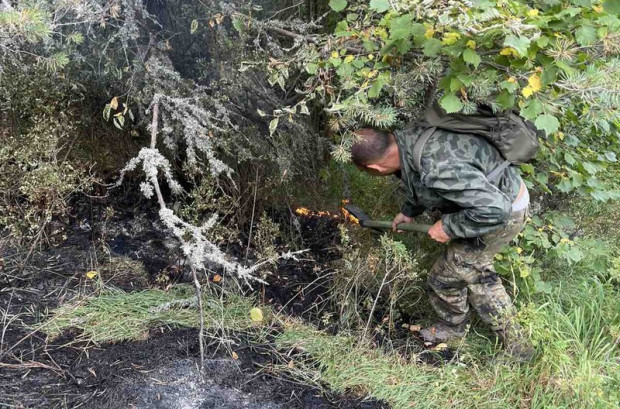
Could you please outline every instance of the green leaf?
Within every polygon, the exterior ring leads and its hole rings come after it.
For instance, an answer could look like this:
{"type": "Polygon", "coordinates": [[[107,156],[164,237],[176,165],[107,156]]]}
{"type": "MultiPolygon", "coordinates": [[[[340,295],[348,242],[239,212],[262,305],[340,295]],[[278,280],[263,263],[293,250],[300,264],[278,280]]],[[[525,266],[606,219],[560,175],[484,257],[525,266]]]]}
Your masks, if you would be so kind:
{"type": "Polygon", "coordinates": [[[341,20],[336,26],[334,30],[334,34],[336,37],[340,37],[347,36],[349,35],[348,28],[349,28],[348,24],[346,20],[341,20]]]}
{"type": "Polygon", "coordinates": [[[468,63],[473,65],[476,69],[481,62],[481,58],[475,50],[468,48],[466,49],[465,49],[463,53],[463,57],[464,61],[468,63]]]}
{"type": "Polygon", "coordinates": [[[583,167],[589,174],[594,175],[600,170],[599,167],[594,164],[590,162],[583,162],[582,165],[583,167]]]}
{"type": "Polygon", "coordinates": [[[390,8],[390,4],[388,0],[371,0],[370,3],[369,8],[377,12],[382,13],[386,11],[390,8]]]}
{"type": "Polygon", "coordinates": [[[534,167],[532,164],[526,163],[527,164],[522,164],[520,167],[522,171],[529,174],[533,174],[534,172],[534,167]]]}
{"type": "Polygon", "coordinates": [[[534,120],[538,115],[542,113],[543,109],[541,102],[537,99],[530,99],[527,103],[521,110],[521,116],[528,120],[534,120]]]}
{"type": "Polygon", "coordinates": [[[396,40],[405,38],[409,37],[412,33],[413,27],[411,15],[407,14],[394,18],[390,23],[390,39],[396,40]]]}
{"type": "Polygon", "coordinates": [[[497,103],[504,109],[508,109],[513,107],[515,102],[515,95],[510,92],[506,90],[502,90],[502,91],[498,96],[496,100],[497,103]]]}
{"type": "Polygon", "coordinates": [[[535,126],[540,130],[544,130],[547,136],[558,130],[560,125],[558,119],[554,116],[550,114],[542,114],[536,118],[535,122],[535,126]]]}
{"type": "Polygon", "coordinates": [[[606,12],[612,14],[620,14],[620,2],[617,0],[607,0],[603,3],[603,7],[606,12]]]}
{"type": "Polygon", "coordinates": [[[442,42],[438,39],[433,38],[426,40],[424,44],[423,51],[424,55],[429,56],[436,56],[440,51],[442,47],[442,42]]]}
{"type": "Polygon", "coordinates": [[[237,18],[233,18],[232,23],[233,27],[237,30],[237,32],[241,33],[243,28],[243,22],[242,20],[237,18]]]}
{"type": "Polygon", "coordinates": [[[383,80],[384,79],[377,79],[369,89],[367,94],[369,98],[375,98],[379,96],[381,90],[385,84],[383,80]]]}
{"type": "Polygon", "coordinates": [[[456,95],[452,94],[446,94],[441,98],[439,102],[442,108],[448,113],[453,113],[458,112],[464,107],[461,101],[456,95]]]}
{"type": "Polygon", "coordinates": [[[591,25],[583,25],[575,31],[575,38],[578,44],[582,46],[586,46],[594,44],[597,40],[597,33],[595,28],[591,25]]]}
{"type": "Polygon", "coordinates": [[[527,52],[531,42],[527,37],[523,37],[519,36],[519,37],[513,35],[509,35],[505,38],[504,45],[506,47],[511,47],[515,49],[520,56],[525,57],[527,56],[527,52]]]}
{"type": "Polygon", "coordinates": [[[330,0],[329,3],[330,8],[335,11],[337,12],[341,11],[346,8],[347,4],[348,4],[347,0],[330,0]]]}
{"type": "Polygon", "coordinates": [[[535,281],[534,285],[535,289],[537,292],[541,292],[546,294],[550,294],[552,291],[552,286],[549,284],[543,281],[535,281]]]}
{"type": "Polygon", "coordinates": [[[316,74],[316,73],[318,69],[318,64],[314,63],[308,63],[305,68],[308,74],[312,75],[316,74]]]}
{"type": "Polygon", "coordinates": [[[279,117],[275,117],[274,119],[270,121],[269,127],[270,135],[274,135],[273,134],[277,128],[279,121],[279,117]]]}

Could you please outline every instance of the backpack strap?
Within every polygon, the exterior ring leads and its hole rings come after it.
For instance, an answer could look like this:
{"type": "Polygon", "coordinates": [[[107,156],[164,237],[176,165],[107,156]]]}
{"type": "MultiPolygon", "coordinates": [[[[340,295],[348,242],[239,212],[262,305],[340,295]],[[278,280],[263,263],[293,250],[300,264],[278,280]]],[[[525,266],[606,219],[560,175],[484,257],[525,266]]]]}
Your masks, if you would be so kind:
{"type": "Polygon", "coordinates": [[[486,175],[487,180],[491,183],[495,182],[506,168],[511,165],[511,161],[506,160],[503,162],[491,171],[486,175]]]}
{"type": "Polygon", "coordinates": [[[433,126],[425,130],[420,136],[416,142],[413,148],[413,158],[415,170],[419,173],[421,173],[421,163],[422,151],[425,145],[432,135],[433,135],[437,128],[433,126]]]}

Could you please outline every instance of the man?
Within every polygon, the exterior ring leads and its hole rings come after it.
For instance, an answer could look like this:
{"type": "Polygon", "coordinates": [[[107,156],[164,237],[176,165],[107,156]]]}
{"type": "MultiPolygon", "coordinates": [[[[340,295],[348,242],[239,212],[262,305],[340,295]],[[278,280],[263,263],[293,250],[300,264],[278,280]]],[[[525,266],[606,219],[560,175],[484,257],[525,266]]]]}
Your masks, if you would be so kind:
{"type": "Polygon", "coordinates": [[[413,125],[403,130],[387,134],[371,128],[364,128],[357,131],[359,139],[352,147],[352,159],[357,166],[370,174],[379,176],[394,175],[399,176],[405,186],[406,198],[399,214],[393,220],[393,229],[400,223],[409,223],[427,209],[438,209],[443,215],[427,232],[434,241],[447,244],[444,254],[434,265],[427,276],[431,303],[439,318],[437,323],[419,332],[425,341],[436,343],[463,336],[470,317],[470,304],[484,321],[497,333],[508,353],[518,361],[530,361],[535,352],[514,320],[515,308],[493,266],[494,255],[515,238],[524,227],[528,214],[529,195],[524,183],[514,167],[509,166],[491,183],[486,176],[505,160],[488,140],[480,136],[436,130],[423,147],[420,163],[421,171],[417,172],[413,160],[413,147],[426,129],[413,125]]]}

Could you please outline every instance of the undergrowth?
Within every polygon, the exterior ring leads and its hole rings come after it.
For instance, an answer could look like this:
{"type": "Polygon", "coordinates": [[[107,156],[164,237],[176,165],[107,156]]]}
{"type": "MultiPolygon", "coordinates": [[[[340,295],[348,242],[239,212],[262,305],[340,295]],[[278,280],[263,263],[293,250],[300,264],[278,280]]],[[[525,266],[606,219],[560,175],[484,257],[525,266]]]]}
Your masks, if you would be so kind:
{"type": "MultiPolygon", "coordinates": [[[[70,329],[79,331],[78,339],[95,342],[114,342],[145,339],[148,335],[149,329],[158,326],[166,326],[171,328],[188,327],[198,327],[197,302],[193,287],[185,285],[172,286],[168,291],[153,289],[129,293],[119,290],[108,288],[96,297],[86,297],[64,305],[54,311],[50,319],[43,323],[41,330],[53,338],[70,329]]],[[[260,327],[260,323],[254,322],[250,317],[250,311],[255,306],[252,299],[238,295],[230,294],[224,298],[213,295],[205,295],[203,301],[206,328],[211,330],[230,329],[241,331],[260,327]]],[[[266,313],[267,309],[261,309],[266,313]]]]}
{"type": "Polygon", "coordinates": [[[603,312],[606,292],[601,284],[593,284],[593,289],[587,292],[594,297],[589,305],[562,304],[561,299],[550,297],[540,306],[527,308],[523,311],[530,323],[531,334],[538,346],[541,358],[532,365],[512,364],[501,357],[501,352],[488,349],[489,343],[479,342],[475,333],[468,337],[461,356],[439,367],[419,363],[418,356],[406,358],[396,352],[372,347],[349,335],[332,336],[302,324],[291,325],[277,338],[279,349],[300,351],[296,362],[297,370],[314,374],[313,378],[340,392],[350,391],[384,400],[395,408],[442,408],[461,407],[484,408],[615,408],[619,398],[620,377],[617,346],[606,332],[607,318],[603,312]]]}

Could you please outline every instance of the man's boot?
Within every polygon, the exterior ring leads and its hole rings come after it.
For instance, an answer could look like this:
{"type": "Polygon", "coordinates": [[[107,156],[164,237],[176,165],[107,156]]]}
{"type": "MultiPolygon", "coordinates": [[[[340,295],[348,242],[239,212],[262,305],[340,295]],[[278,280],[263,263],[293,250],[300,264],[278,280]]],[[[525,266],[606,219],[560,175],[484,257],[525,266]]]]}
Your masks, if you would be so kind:
{"type": "Polygon", "coordinates": [[[517,324],[508,324],[505,329],[496,331],[502,343],[507,354],[514,360],[518,362],[525,363],[532,361],[537,352],[529,340],[524,334],[522,328],[517,324]]]}
{"type": "Polygon", "coordinates": [[[437,344],[453,339],[465,337],[468,320],[465,320],[464,322],[458,325],[451,325],[443,321],[440,321],[419,331],[419,333],[425,342],[429,342],[437,344]]]}

